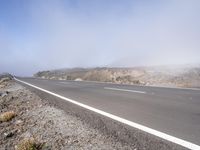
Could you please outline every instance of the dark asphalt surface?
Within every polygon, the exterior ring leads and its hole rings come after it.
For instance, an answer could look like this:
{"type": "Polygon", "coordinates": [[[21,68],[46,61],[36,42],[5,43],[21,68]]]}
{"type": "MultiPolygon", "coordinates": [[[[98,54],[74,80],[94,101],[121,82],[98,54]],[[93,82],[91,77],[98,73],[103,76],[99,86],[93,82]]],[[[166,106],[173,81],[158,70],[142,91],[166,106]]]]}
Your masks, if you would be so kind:
{"type": "Polygon", "coordinates": [[[74,81],[48,80],[44,79],[28,78],[17,78],[21,80],[37,86],[66,97],[101,110],[140,124],[176,137],[193,143],[199,145],[200,145],[200,90],[181,89],[171,88],[149,87],[130,85],[121,85],[105,83],[86,82],[74,81]]]}

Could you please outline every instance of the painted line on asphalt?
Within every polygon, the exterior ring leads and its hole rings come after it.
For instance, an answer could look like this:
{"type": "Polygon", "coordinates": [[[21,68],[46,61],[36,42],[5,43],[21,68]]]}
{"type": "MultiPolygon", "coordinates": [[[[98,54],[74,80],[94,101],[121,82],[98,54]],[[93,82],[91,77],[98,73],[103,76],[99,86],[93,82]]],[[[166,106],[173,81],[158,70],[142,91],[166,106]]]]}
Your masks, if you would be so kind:
{"type": "MultiPolygon", "coordinates": [[[[106,84],[117,85],[121,85],[134,86],[141,87],[145,87],[149,88],[147,87],[157,88],[174,89],[187,90],[200,91],[200,88],[191,88],[193,87],[189,88],[185,87],[186,88],[182,87],[178,87],[164,86],[149,85],[145,85],[131,84],[124,84],[109,82],[95,81],[90,81],[84,80],[80,81],[68,80],[59,80],[62,81],[66,81],[75,82],[79,82],[94,83],[106,84]]],[[[53,80],[51,79],[38,78],[36,79],[47,80],[53,80]]]]}
{"type": "Polygon", "coordinates": [[[110,118],[114,120],[130,126],[138,129],[143,131],[161,138],[171,142],[182,146],[189,149],[194,150],[200,150],[200,146],[190,142],[167,134],[156,130],[142,125],[128,120],[122,118],[117,116],[103,111],[87,105],[81,103],[71,99],[65,97],[50,91],[44,89],[29,83],[15,78],[15,80],[30,86],[39,90],[45,92],[49,94],[67,101],[94,112],[102,115],[106,117],[110,118]]]}
{"type": "Polygon", "coordinates": [[[131,84],[122,84],[118,83],[108,82],[94,81],[86,81],[82,80],[84,81],[73,81],[76,82],[81,82],[96,83],[106,84],[119,85],[125,85],[130,86],[145,87],[160,88],[174,89],[187,90],[200,91],[200,88],[194,88],[190,87],[192,88],[182,87],[178,87],[164,86],[149,85],[145,85],[131,84]]]}
{"type": "Polygon", "coordinates": [[[60,82],[58,83],[67,84],[71,84],[68,82],[60,82]]]}
{"type": "Polygon", "coordinates": [[[114,88],[108,87],[104,87],[104,89],[111,90],[119,91],[130,92],[143,94],[147,94],[146,93],[145,91],[139,91],[126,89],[114,88]]]}

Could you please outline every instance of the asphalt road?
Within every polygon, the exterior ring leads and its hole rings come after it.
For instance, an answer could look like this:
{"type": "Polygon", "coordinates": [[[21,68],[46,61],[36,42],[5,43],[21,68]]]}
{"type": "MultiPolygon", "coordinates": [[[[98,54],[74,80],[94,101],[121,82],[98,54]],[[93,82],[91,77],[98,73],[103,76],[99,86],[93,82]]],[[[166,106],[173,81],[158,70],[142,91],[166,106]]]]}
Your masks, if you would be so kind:
{"type": "Polygon", "coordinates": [[[167,88],[155,87],[150,87],[130,85],[123,85],[104,83],[89,82],[71,81],[49,80],[44,79],[28,78],[18,78],[21,80],[50,91],[71,99],[120,117],[140,124],[176,137],[193,143],[199,145],[200,145],[200,90],[190,89],[167,88]]]}

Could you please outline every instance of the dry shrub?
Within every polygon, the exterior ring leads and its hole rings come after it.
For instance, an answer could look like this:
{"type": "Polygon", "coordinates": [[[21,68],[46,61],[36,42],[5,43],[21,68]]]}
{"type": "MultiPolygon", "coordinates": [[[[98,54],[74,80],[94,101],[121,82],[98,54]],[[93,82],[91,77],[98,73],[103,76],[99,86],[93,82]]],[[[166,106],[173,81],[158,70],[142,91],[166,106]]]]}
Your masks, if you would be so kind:
{"type": "Polygon", "coordinates": [[[0,84],[4,82],[6,82],[12,79],[8,78],[10,77],[7,77],[0,79],[0,84]]]}
{"type": "Polygon", "coordinates": [[[14,116],[15,118],[16,114],[14,111],[7,111],[9,112],[2,113],[0,116],[0,121],[5,122],[10,121],[14,116]]]}
{"type": "Polygon", "coordinates": [[[17,145],[16,150],[41,150],[43,148],[44,144],[45,143],[40,144],[33,138],[28,138],[30,139],[25,139],[23,140],[17,145]]]}
{"type": "Polygon", "coordinates": [[[34,139],[24,139],[24,140],[20,142],[17,146],[17,150],[37,150],[37,145],[34,139]]]}

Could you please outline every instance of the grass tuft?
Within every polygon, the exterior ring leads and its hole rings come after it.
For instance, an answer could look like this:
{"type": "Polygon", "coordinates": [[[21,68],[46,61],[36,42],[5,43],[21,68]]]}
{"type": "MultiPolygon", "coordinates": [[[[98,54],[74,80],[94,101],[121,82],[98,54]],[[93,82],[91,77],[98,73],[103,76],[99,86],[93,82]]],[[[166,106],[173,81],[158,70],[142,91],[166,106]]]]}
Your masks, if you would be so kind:
{"type": "Polygon", "coordinates": [[[22,141],[17,145],[17,150],[37,150],[37,145],[34,139],[26,139],[22,141]]]}
{"type": "Polygon", "coordinates": [[[42,149],[44,145],[44,143],[40,144],[33,138],[29,138],[31,139],[25,139],[23,140],[17,145],[16,150],[42,150],[42,149]]]}
{"type": "Polygon", "coordinates": [[[16,113],[13,111],[7,111],[9,112],[2,113],[0,116],[0,121],[5,122],[9,121],[16,116],[16,113]]]}

